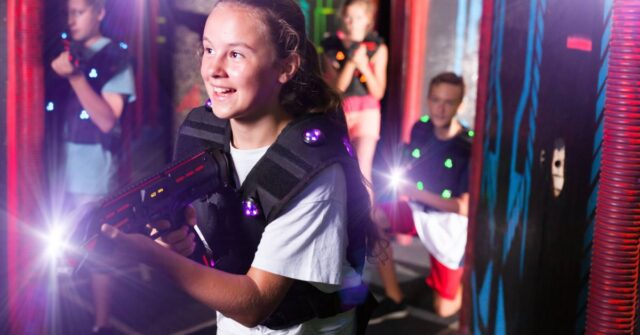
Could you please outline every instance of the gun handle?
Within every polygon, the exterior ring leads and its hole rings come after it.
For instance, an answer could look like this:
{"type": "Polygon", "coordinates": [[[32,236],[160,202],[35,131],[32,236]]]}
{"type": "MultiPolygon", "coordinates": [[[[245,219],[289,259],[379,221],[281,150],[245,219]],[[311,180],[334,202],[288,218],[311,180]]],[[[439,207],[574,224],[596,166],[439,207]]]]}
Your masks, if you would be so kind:
{"type": "Polygon", "coordinates": [[[194,252],[187,257],[208,267],[214,267],[213,253],[204,235],[197,225],[195,226],[189,225],[186,221],[186,216],[185,214],[186,206],[180,210],[174,212],[175,214],[171,221],[171,230],[179,229],[183,225],[187,225],[195,237],[196,246],[194,252]]]}

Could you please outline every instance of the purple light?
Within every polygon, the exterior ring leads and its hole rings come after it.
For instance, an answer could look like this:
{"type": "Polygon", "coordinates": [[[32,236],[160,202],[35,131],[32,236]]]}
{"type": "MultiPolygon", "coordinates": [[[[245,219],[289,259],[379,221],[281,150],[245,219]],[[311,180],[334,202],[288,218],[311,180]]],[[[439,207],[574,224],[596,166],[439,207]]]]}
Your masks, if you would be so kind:
{"type": "Polygon", "coordinates": [[[242,203],[244,215],[249,217],[253,217],[258,216],[259,212],[259,210],[256,203],[253,199],[249,198],[242,203]]]}
{"type": "Polygon", "coordinates": [[[350,157],[354,158],[354,153],[353,148],[347,136],[346,135],[343,139],[343,144],[350,157]]]}
{"type": "Polygon", "coordinates": [[[320,129],[309,129],[311,130],[307,130],[304,134],[304,142],[310,145],[314,145],[322,143],[323,138],[324,140],[324,135],[320,129]]]}
{"type": "Polygon", "coordinates": [[[212,108],[212,103],[211,99],[207,99],[206,104],[205,103],[206,107],[211,108],[212,108]]]}

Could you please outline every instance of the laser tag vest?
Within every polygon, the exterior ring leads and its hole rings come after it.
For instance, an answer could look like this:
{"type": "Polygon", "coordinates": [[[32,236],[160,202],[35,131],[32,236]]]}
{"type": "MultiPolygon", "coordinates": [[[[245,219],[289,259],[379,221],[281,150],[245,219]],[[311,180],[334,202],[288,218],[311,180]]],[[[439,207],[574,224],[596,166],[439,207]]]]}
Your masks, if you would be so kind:
{"type": "MultiPolygon", "coordinates": [[[[326,115],[316,114],[301,117],[293,121],[286,127],[251,171],[242,185],[226,188],[196,206],[200,222],[204,222],[201,228],[214,253],[215,268],[234,274],[247,274],[266,226],[280,215],[288,203],[308,185],[311,180],[327,167],[336,163],[340,164],[345,174],[347,183],[347,210],[349,243],[347,249],[347,260],[361,274],[365,256],[365,241],[364,228],[370,219],[367,210],[368,194],[360,178],[360,171],[347,137],[344,124],[336,122],[326,115]]],[[[348,310],[363,302],[369,293],[364,286],[328,294],[323,292],[306,282],[295,280],[282,302],[271,316],[261,324],[272,329],[283,329],[316,318],[326,318],[348,310]]],[[[229,153],[230,137],[229,121],[218,119],[207,107],[200,107],[191,111],[180,128],[176,144],[176,159],[212,146],[229,153]]]]}
{"type": "MultiPolygon", "coordinates": [[[[445,199],[458,197],[462,194],[468,192],[469,165],[473,132],[466,128],[450,140],[440,140],[435,136],[434,127],[426,115],[421,120],[415,123],[411,132],[411,140],[405,150],[406,166],[410,167],[408,173],[409,177],[419,190],[426,190],[438,194],[445,199]]],[[[436,210],[429,207],[425,205],[425,210],[436,210]]]]}
{"type": "MultiPolygon", "coordinates": [[[[337,34],[331,35],[323,40],[321,43],[327,58],[332,60],[331,64],[337,64],[339,69],[341,69],[349,58],[351,58],[353,54],[362,43],[367,47],[367,55],[370,58],[376,53],[383,42],[383,39],[375,32],[370,32],[361,43],[352,43],[349,48],[345,47],[341,38],[337,34]]],[[[354,72],[354,76],[351,82],[345,91],[345,96],[363,96],[369,94],[366,84],[366,78],[357,68],[354,72]]]]}
{"type": "MultiPolygon", "coordinates": [[[[86,56],[90,51],[73,43],[71,51],[73,62],[83,74],[94,91],[99,94],[104,86],[108,82],[117,74],[126,69],[129,64],[128,52],[118,44],[110,42],[91,57],[86,56]]],[[[120,141],[120,127],[118,122],[110,133],[105,134],[90,120],[89,115],[83,108],[77,96],[70,88],[61,104],[65,113],[65,122],[64,141],[82,144],[102,144],[105,149],[116,151],[120,141]]]]}

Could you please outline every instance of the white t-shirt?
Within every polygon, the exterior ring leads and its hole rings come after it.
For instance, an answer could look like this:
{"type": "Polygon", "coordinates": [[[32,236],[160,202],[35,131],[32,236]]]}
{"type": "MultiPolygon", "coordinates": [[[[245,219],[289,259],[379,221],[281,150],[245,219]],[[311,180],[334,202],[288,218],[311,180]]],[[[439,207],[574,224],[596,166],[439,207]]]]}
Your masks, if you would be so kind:
{"type": "MultiPolygon", "coordinates": [[[[325,292],[334,292],[344,287],[354,287],[361,283],[360,277],[346,260],[347,236],[346,181],[342,168],[337,163],[327,168],[311,181],[309,185],[288,204],[282,215],[266,226],[255,256],[252,267],[287,277],[308,282],[325,292]]],[[[354,311],[351,310],[329,318],[311,320],[284,330],[272,330],[263,326],[248,328],[217,312],[218,334],[353,334],[355,330],[354,311]]],[[[238,180],[242,183],[251,170],[269,147],[247,150],[239,150],[231,147],[231,154],[236,170],[238,180]]]]}
{"type": "Polygon", "coordinates": [[[416,231],[420,239],[430,254],[442,264],[451,269],[459,269],[463,264],[463,260],[467,238],[468,217],[456,213],[431,211],[425,212],[420,204],[409,202],[416,231]]]}

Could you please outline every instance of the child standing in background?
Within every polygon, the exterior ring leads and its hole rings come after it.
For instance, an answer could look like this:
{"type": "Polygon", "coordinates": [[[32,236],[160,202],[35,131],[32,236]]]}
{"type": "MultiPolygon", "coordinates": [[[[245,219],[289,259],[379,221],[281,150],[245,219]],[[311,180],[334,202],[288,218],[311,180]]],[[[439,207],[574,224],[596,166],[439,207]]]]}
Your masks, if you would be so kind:
{"type": "MultiPolygon", "coordinates": [[[[362,173],[368,182],[372,182],[372,168],[374,156],[380,132],[381,114],[380,102],[386,90],[388,54],[388,49],[384,42],[373,29],[374,25],[375,4],[369,0],[347,0],[340,12],[342,19],[342,30],[326,38],[322,43],[324,54],[323,60],[325,80],[343,94],[343,107],[345,114],[350,138],[355,148],[362,173]]],[[[373,190],[369,189],[371,195],[373,190]]]]}

